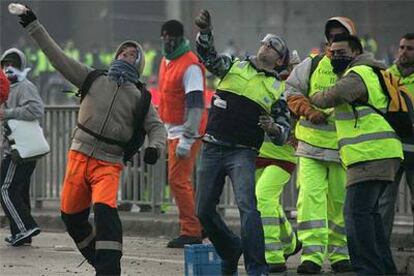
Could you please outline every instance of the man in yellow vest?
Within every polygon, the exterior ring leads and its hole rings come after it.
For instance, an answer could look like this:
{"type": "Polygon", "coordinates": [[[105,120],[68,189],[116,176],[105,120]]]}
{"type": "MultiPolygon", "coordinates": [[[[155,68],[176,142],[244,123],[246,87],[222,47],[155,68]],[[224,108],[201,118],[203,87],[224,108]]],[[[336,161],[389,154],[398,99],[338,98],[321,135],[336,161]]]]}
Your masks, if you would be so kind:
{"type": "Polygon", "coordinates": [[[194,189],[192,183],[192,174],[197,155],[201,146],[201,137],[204,133],[207,120],[207,115],[204,102],[205,80],[205,69],[196,56],[190,49],[189,41],[184,36],[184,28],[181,22],[174,20],[169,20],[163,24],[161,30],[163,59],[161,61],[159,73],[159,94],[160,98],[158,110],[161,118],[167,130],[168,138],[168,183],[177,205],[179,213],[180,227],[180,235],[166,245],[170,248],[184,248],[184,244],[198,244],[202,243],[201,234],[201,225],[195,213],[194,189]]]}
{"type": "Polygon", "coordinates": [[[396,269],[388,242],[385,235],[381,217],[378,210],[379,199],[387,186],[392,184],[403,157],[402,145],[395,131],[381,114],[377,113],[370,105],[379,110],[383,110],[387,108],[389,100],[379,81],[378,75],[374,72],[374,68],[384,69],[384,65],[372,59],[371,55],[363,54],[363,49],[360,41],[356,36],[348,35],[340,35],[335,37],[331,46],[332,57],[331,62],[334,71],[340,79],[334,86],[311,96],[311,103],[320,108],[330,108],[334,107],[336,128],[341,161],[346,168],[347,180],[347,189],[345,205],[345,223],[351,262],[357,275],[381,275],[396,274],[396,269]]]}
{"type": "Polygon", "coordinates": [[[263,142],[265,131],[274,143],[281,145],[285,142],[290,131],[290,119],[286,101],[283,95],[284,85],[274,67],[286,67],[289,63],[289,52],[284,40],[277,35],[269,34],[261,41],[261,45],[256,55],[243,60],[225,55],[219,55],[214,48],[210,14],[203,9],[196,19],[196,24],[200,30],[196,41],[198,54],[209,71],[221,79],[212,102],[200,161],[197,174],[197,204],[196,211],[201,223],[219,255],[223,260],[221,270],[223,275],[232,275],[237,273],[237,265],[242,252],[244,256],[245,269],[248,275],[268,275],[268,268],[264,253],[264,242],[261,218],[256,206],[255,187],[255,161],[257,153],[263,142]],[[230,178],[240,214],[241,224],[241,238],[234,234],[227,226],[216,210],[225,181],[226,175],[230,178]]]}
{"type": "Polygon", "coordinates": [[[311,105],[308,98],[319,91],[333,86],[337,80],[330,62],[329,46],[334,36],[341,33],[354,34],[355,30],[354,24],[348,17],[331,17],[325,25],[325,36],[327,43],[327,52],[317,56],[307,58],[295,67],[286,82],[288,102],[290,110],[300,117],[296,126],[295,135],[299,142],[296,153],[299,157],[298,175],[297,179],[299,190],[297,206],[298,237],[303,246],[300,264],[297,273],[319,274],[324,260],[327,256],[335,273],[352,271],[349,261],[344,224],[343,211],[343,206],[345,198],[345,171],[339,161],[337,138],[332,108],[322,109],[316,108],[311,105]]]}
{"type": "MultiPolygon", "coordinates": [[[[413,216],[414,214],[414,137],[402,139],[403,144],[404,156],[403,164],[397,174],[394,184],[387,186],[386,190],[381,198],[379,207],[384,223],[384,228],[386,236],[390,241],[394,220],[395,204],[398,192],[399,184],[404,172],[405,174],[405,178],[411,194],[411,206],[413,216]]],[[[407,33],[400,40],[396,63],[389,68],[388,71],[401,78],[401,82],[405,85],[410,94],[414,97],[414,33],[407,33]]],[[[414,238],[414,230],[413,232],[413,240],[414,238]]]]}

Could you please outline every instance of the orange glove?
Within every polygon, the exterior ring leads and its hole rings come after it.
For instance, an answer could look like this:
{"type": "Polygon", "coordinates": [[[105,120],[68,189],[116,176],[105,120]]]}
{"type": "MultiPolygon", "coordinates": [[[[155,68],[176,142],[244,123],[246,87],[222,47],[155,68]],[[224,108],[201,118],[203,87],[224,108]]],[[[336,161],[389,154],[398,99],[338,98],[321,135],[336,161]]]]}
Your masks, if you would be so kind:
{"type": "Polygon", "coordinates": [[[327,123],[326,116],[324,113],[318,110],[312,109],[313,110],[309,110],[305,116],[306,116],[306,119],[310,121],[314,124],[325,124],[327,123]]]}
{"type": "Polygon", "coordinates": [[[305,116],[307,112],[313,108],[309,100],[309,99],[302,95],[296,95],[294,96],[289,96],[287,99],[288,106],[289,108],[292,112],[293,113],[299,117],[301,116],[305,116]]]}

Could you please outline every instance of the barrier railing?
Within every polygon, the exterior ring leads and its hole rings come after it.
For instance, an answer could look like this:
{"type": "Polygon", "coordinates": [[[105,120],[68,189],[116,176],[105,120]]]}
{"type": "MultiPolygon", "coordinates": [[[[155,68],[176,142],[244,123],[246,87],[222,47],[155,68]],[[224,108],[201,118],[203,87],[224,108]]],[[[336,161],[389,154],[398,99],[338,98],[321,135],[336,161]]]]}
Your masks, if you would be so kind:
{"type": "MultiPolygon", "coordinates": [[[[33,178],[32,191],[32,195],[36,202],[36,207],[41,207],[43,202],[48,201],[58,201],[64,177],[67,153],[70,146],[72,129],[75,127],[78,110],[78,106],[48,106],[46,109],[46,114],[43,122],[43,126],[47,140],[49,141],[51,148],[51,152],[46,156],[39,160],[33,178]]],[[[166,188],[167,182],[167,156],[162,156],[155,166],[149,166],[143,162],[143,156],[139,154],[133,157],[133,162],[127,165],[122,174],[118,196],[119,203],[128,203],[151,206],[152,212],[160,212],[163,205],[174,204],[168,193],[166,188]]],[[[399,195],[396,210],[398,215],[411,215],[410,198],[407,185],[400,185],[399,195]]],[[[285,209],[293,211],[296,209],[297,191],[296,186],[291,181],[285,188],[282,200],[283,205],[285,209]]],[[[223,210],[236,207],[233,194],[227,178],[227,183],[224,189],[219,208],[223,210]]]]}

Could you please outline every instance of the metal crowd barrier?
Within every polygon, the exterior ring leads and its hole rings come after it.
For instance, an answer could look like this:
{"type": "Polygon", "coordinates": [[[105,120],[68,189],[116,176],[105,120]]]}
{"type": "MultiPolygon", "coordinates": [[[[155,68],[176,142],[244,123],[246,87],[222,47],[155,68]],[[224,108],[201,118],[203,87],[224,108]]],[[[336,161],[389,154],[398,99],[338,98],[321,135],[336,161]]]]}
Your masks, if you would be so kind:
{"type": "MultiPolygon", "coordinates": [[[[32,197],[35,201],[37,207],[41,207],[44,201],[59,201],[65,171],[67,152],[70,146],[72,129],[75,127],[78,110],[78,106],[47,106],[43,126],[46,137],[50,144],[51,148],[51,152],[43,158],[39,160],[33,177],[32,190],[32,197]]],[[[167,156],[162,156],[155,166],[149,166],[143,162],[143,156],[139,154],[133,157],[133,162],[127,165],[123,171],[120,183],[118,198],[120,204],[127,203],[150,206],[152,212],[157,213],[161,211],[162,206],[175,204],[166,189],[167,181],[167,156]]],[[[400,188],[396,210],[398,215],[411,216],[410,198],[407,185],[403,184],[400,188]]],[[[285,188],[282,200],[284,208],[289,211],[295,211],[296,207],[297,193],[296,186],[292,180],[285,188]]],[[[236,205],[229,180],[227,180],[223,192],[219,209],[226,210],[236,208],[236,205]]]]}

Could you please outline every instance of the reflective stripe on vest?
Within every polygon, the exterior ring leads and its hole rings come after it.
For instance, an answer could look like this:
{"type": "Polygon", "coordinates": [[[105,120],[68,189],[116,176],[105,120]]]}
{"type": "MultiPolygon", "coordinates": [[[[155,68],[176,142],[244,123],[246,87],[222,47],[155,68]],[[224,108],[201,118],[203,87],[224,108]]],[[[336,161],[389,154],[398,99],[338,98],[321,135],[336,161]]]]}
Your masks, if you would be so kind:
{"type": "Polygon", "coordinates": [[[302,251],[302,253],[303,255],[317,253],[321,253],[325,252],[325,247],[320,245],[304,245],[302,251]]]}
{"type": "MultiPolygon", "coordinates": [[[[365,115],[360,117],[351,116],[354,112],[350,104],[343,104],[335,107],[335,115],[340,118],[335,121],[339,140],[340,155],[341,159],[345,166],[365,161],[392,158],[403,158],[402,145],[395,132],[385,119],[378,113],[368,111],[369,107],[363,106],[358,106],[355,108],[358,113],[365,115]]],[[[345,72],[345,76],[350,72],[354,72],[360,76],[368,90],[368,103],[379,109],[385,109],[388,104],[388,100],[380,85],[379,80],[372,68],[364,65],[361,65],[352,67],[345,72]]]]}
{"type": "Polygon", "coordinates": [[[220,90],[236,94],[247,98],[253,101],[263,108],[269,115],[271,112],[271,107],[280,97],[285,88],[284,82],[279,81],[276,77],[267,75],[263,72],[258,72],[250,63],[250,61],[241,61],[236,59],[228,72],[218,85],[217,89],[220,90]]]}
{"type": "MultiPolygon", "coordinates": [[[[335,120],[350,120],[355,119],[355,114],[352,112],[338,112],[336,113],[335,114],[335,120]]],[[[357,114],[358,118],[360,118],[371,114],[376,113],[376,111],[370,108],[365,108],[367,109],[361,109],[357,110],[357,114]]],[[[381,108],[380,111],[385,113],[388,110],[385,108],[381,108]]]]}
{"type": "MultiPolygon", "coordinates": [[[[296,126],[295,133],[297,139],[305,142],[316,147],[332,149],[338,149],[337,140],[337,135],[335,129],[333,113],[333,108],[322,109],[316,108],[329,115],[327,119],[329,124],[325,125],[316,125],[308,121],[302,116],[296,126]]],[[[309,80],[309,91],[308,95],[309,97],[318,92],[329,89],[331,87],[336,83],[337,77],[333,72],[332,66],[328,57],[324,56],[319,63],[309,80]]]]}

